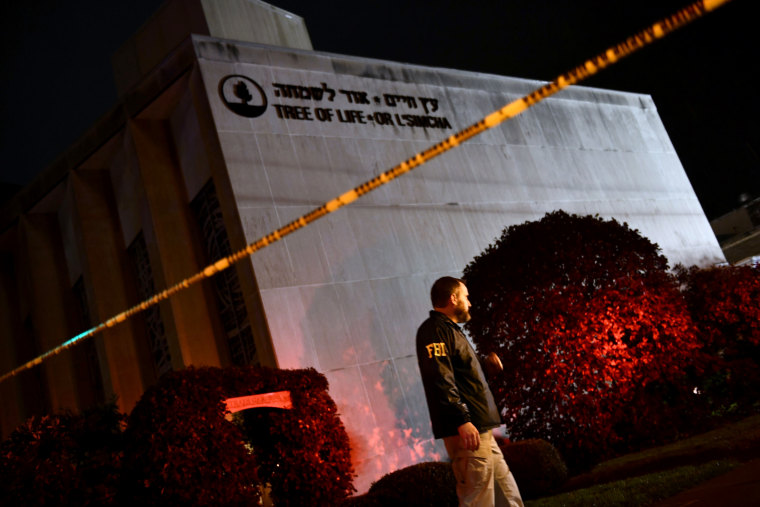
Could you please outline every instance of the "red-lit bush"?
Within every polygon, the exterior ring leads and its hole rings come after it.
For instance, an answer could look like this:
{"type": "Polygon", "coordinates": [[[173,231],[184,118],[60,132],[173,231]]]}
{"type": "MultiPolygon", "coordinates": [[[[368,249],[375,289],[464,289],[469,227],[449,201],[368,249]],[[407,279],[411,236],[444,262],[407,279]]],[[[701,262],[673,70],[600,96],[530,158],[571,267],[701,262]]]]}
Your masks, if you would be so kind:
{"type": "Polygon", "coordinates": [[[225,407],[223,403],[227,396],[223,386],[224,371],[216,368],[189,368],[164,375],[159,383],[146,391],[129,416],[125,439],[123,482],[124,503],[134,505],[256,505],[260,496],[255,461],[243,444],[243,435],[238,427],[225,419],[225,407]]]}
{"type": "Polygon", "coordinates": [[[661,429],[656,424],[664,410],[684,402],[689,395],[682,376],[697,348],[693,326],[678,289],[667,270],[667,262],[656,245],[623,224],[589,216],[581,217],[556,211],[539,220],[507,228],[499,239],[466,267],[464,274],[472,300],[472,321],[466,326],[482,355],[495,351],[504,362],[504,373],[490,380],[499,405],[505,412],[509,433],[514,439],[543,438],[557,447],[569,463],[576,467],[640,443],[658,441],[661,429]]]}
{"type": "Polygon", "coordinates": [[[760,386],[760,270],[747,266],[725,266],[706,269],[679,267],[678,274],[689,309],[698,331],[699,338],[703,345],[704,374],[700,379],[700,389],[708,401],[709,409],[723,413],[732,406],[742,410],[750,409],[758,402],[757,393],[760,386]]]}
{"type": "Polygon", "coordinates": [[[121,458],[121,425],[125,417],[117,412],[115,405],[111,404],[78,414],[65,413],[48,416],[31,418],[13,432],[0,446],[0,505],[70,505],[97,506],[114,505],[117,493],[121,458]]]}
{"type": "Polygon", "coordinates": [[[171,505],[256,505],[260,497],[259,484],[272,484],[271,496],[277,505],[333,505],[353,491],[349,441],[329,396],[325,377],[313,370],[277,370],[249,367],[223,368],[190,368],[164,376],[158,384],[146,392],[129,417],[124,461],[126,502],[171,505]],[[282,390],[290,390],[294,409],[256,409],[245,412],[245,425],[239,425],[226,420],[223,399],[282,390]]]}
{"type": "Polygon", "coordinates": [[[715,352],[723,350],[725,355],[736,355],[739,349],[744,343],[754,346],[760,346],[760,269],[749,266],[722,266],[706,269],[700,269],[696,267],[679,269],[679,278],[684,285],[684,293],[694,320],[698,327],[701,338],[709,350],[715,352]]]}

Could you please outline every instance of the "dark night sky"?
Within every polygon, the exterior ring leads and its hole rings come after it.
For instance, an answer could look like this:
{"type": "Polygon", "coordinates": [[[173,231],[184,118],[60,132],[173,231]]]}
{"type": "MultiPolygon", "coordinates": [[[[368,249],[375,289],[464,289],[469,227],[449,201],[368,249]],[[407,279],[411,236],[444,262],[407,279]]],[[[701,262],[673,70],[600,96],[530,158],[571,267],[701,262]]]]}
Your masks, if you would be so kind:
{"type": "MultiPolygon", "coordinates": [[[[633,3],[608,0],[534,0],[424,1],[270,0],[270,3],[304,17],[316,50],[419,64],[549,80],[684,5],[689,0],[641,0],[633,3]]],[[[752,81],[758,62],[755,19],[757,0],[734,0],[727,5],[588,80],[583,85],[651,94],[705,212],[711,219],[738,206],[742,197],[760,197],[760,109],[752,81]]],[[[2,165],[1,181],[25,185],[117,101],[110,68],[110,55],[159,7],[161,0],[104,1],[100,0],[30,0],[23,2],[7,2],[0,8],[2,47],[0,91],[0,158],[2,165]]]]}

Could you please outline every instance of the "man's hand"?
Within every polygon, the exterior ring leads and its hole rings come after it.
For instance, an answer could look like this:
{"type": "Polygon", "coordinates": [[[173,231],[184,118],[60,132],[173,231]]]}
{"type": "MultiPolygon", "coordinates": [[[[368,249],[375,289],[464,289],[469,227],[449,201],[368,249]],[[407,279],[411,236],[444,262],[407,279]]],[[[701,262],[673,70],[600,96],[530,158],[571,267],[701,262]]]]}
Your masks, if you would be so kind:
{"type": "Polygon", "coordinates": [[[470,421],[458,427],[458,431],[461,441],[461,447],[471,451],[474,451],[478,449],[480,445],[480,435],[478,430],[470,421]]]}

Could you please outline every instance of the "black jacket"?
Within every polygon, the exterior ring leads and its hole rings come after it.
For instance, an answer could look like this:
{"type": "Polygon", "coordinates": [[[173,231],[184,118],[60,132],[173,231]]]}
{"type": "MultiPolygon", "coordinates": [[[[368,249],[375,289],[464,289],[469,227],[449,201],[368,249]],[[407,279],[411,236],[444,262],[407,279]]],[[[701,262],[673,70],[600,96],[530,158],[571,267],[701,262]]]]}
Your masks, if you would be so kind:
{"type": "Polygon", "coordinates": [[[418,363],[422,378],[435,438],[442,438],[458,434],[458,426],[471,421],[481,433],[500,425],[501,418],[475,352],[458,325],[440,312],[431,311],[430,316],[418,329],[416,340],[418,363]]]}

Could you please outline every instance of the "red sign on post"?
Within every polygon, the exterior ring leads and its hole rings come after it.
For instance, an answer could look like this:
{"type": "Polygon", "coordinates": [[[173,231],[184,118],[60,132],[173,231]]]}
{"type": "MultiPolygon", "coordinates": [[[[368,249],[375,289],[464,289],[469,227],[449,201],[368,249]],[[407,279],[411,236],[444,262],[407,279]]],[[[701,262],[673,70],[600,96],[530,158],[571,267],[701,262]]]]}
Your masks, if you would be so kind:
{"type": "Polygon", "coordinates": [[[289,391],[281,391],[240,397],[229,398],[225,400],[228,412],[233,413],[252,408],[269,407],[287,409],[292,409],[292,401],[289,391]]]}

